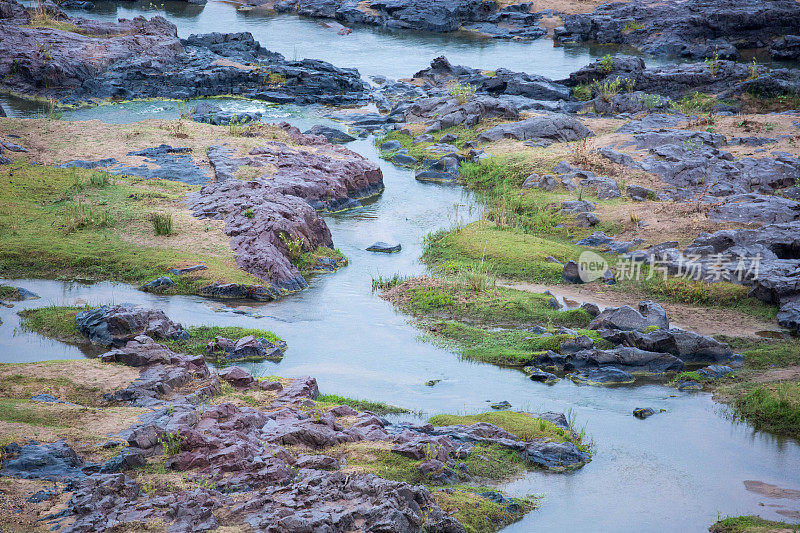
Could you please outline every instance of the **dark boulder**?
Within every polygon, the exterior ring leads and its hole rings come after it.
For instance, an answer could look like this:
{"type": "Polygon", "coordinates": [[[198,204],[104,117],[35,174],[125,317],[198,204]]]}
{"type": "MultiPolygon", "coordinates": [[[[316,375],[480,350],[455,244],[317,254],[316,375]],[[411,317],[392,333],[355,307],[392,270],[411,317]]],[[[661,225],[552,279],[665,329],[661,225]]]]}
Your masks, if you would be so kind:
{"type": "Polygon", "coordinates": [[[145,335],[158,339],[188,339],[188,334],[180,324],[173,323],[161,310],[138,307],[128,304],[106,306],[81,312],[76,315],[76,322],[78,329],[94,343],[110,346],[122,346],[129,340],[140,335],[145,335]]]}
{"type": "Polygon", "coordinates": [[[613,367],[605,367],[601,368],[589,368],[570,374],[569,377],[577,383],[588,385],[608,385],[629,384],[635,381],[634,376],[629,373],[613,367]]]}
{"type": "Polygon", "coordinates": [[[655,302],[649,301],[644,301],[639,303],[639,307],[638,311],[628,306],[623,306],[616,308],[607,308],[596,317],[589,325],[589,329],[599,329],[603,328],[621,330],[643,330],[652,326],[662,329],[669,327],[669,322],[663,308],[655,302]]]}
{"type": "Polygon", "coordinates": [[[320,135],[326,138],[330,143],[344,143],[356,140],[356,138],[338,129],[332,127],[321,125],[315,125],[309,130],[303,133],[305,134],[316,135],[320,135]]]}
{"type": "Polygon", "coordinates": [[[401,251],[401,244],[390,244],[380,241],[370,245],[367,249],[367,251],[386,253],[393,253],[401,251]]]}
{"type": "Polygon", "coordinates": [[[536,116],[517,122],[499,125],[481,133],[477,136],[479,141],[494,141],[504,138],[510,138],[522,141],[533,140],[555,142],[566,142],[575,141],[593,135],[591,131],[577,119],[568,115],[558,114],[536,116]]]}

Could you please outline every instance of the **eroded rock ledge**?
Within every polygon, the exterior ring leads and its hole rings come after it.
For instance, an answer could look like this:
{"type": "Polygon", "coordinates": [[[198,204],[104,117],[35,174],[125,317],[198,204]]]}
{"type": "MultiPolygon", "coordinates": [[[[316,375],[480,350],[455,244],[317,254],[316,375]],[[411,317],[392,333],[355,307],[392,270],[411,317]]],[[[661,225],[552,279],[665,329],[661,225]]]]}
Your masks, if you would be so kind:
{"type": "Polygon", "coordinates": [[[378,165],[342,146],[330,144],[323,136],[301,134],[298,129],[284,123],[280,126],[287,132],[295,145],[313,147],[315,151],[299,150],[283,142],[271,141],[250,151],[249,157],[235,159],[223,147],[211,147],[209,157],[215,169],[217,181],[207,184],[199,192],[188,194],[188,204],[194,215],[201,218],[222,219],[241,268],[268,281],[275,291],[302,289],[308,284],[292,262],[292,243],[299,243],[302,252],[314,251],[320,246],[333,247],[330,231],[315,209],[340,210],[359,206],[358,198],[374,195],[383,189],[382,174],[378,165]],[[232,180],[232,170],[244,166],[263,171],[266,175],[250,181],[232,180]],[[275,172],[268,176],[266,168],[275,168],[275,172]]]}
{"type": "Polygon", "coordinates": [[[176,26],[158,15],[148,20],[141,16],[108,23],[68,17],[54,5],[49,8],[60,21],[74,25],[76,32],[44,28],[23,27],[30,21],[30,14],[15,0],[1,0],[0,5],[0,73],[6,89],[24,94],[47,97],[71,104],[99,99],[184,98],[229,94],[282,103],[318,103],[344,105],[366,101],[365,88],[357,70],[339,68],[320,60],[288,61],[280,54],[266,50],[248,33],[191,35],[188,39],[178,39],[176,26]]]}

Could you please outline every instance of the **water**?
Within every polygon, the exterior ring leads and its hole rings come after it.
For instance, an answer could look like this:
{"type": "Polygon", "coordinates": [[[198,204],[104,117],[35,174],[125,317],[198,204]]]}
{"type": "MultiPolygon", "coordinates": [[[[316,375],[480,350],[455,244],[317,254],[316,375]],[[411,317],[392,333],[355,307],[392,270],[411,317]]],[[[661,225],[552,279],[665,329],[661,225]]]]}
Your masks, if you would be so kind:
{"type": "MultiPolygon", "coordinates": [[[[506,531],[702,531],[722,515],[759,514],[770,519],[782,519],[772,501],[745,490],[743,481],[751,479],[800,490],[800,444],[775,437],[731,420],[726,410],[705,393],[684,393],[659,385],[609,388],[578,386],[565,379],[552,386],[531,382],[520,371],[460,360],[458,355],[420,340],[420,331],[370,290],[372,275],[415,274],[424,270],[418,260],[424,236],[437,229],[477,218],[480,213],[469,194],[456,187],[415,182],[412,172],[381,162],[370,140],[359,140],[348,146],[382,165],[386,190],[377,200],[358,210],[326,217],[336,246],[349,257],[351,265],[335,273],[313,277],[309,289],[278,302],[253,306],[264,318],[215,311],[209,301],[191,296],[164,297],[140,292],[125,284],[101,283],[92,285],[36,280],[6,280],[40,294],[42,299],[19,303],[12,309],[0,308],[0,360],[21,362],[85,357],[82,350],[19,330],[16,311],[33,306],[131,302],[161,308],[173,319],[187,325],[233,325],[270,329],[287,341],[290,347],[282,361],[246,365],[257,375],[316,376],[322,391],[388,402],[424,412],[426,416],[442,412],[470,413],[488,410],[487,401],[509,400],[517,409],[572,411],[597,445],[594,460],[579,471],[567,474],[530,473],[503,488],[515,495],[545,494],[543,506],[506,531]],[[364,248],[378,240],[403,243],[400,254],[385,255],[366,252],[364,248]],[[648,406],[667,410],[643,421],[632,417],[633,408],[648,406]],[[424,384],[430,379],[443,380],[432,388],[424,384]]],[[[404,37],[374,30],[359,30],[353,35],[389,47],[416,47],[413,54],[404,53],[389,66],[403,76],[423,65],[441,49],[458,61],[475,66],[504,66],[550,75],[559,61],[540,58],[543,67],[519,65],[529,44],[506,42],[475,43],[448,37],[416,36],[404,37]]],[[[164,6],[170,18],[180,24],[181,35],[199,31],[254,31],[267,47],[286,53],[290,35],[310,35],[297,45],[311,47],[316,36],[348,46],[347,38],[317,27],[316,22],[290,17],[258,18],[237,13],[228,5],[211,3],[203,9],[185,4],[164,6]]],[[[66,112],[65,120],[97,119],[118,123],[151,118],[175,118],[177,103],[153,101],[66,112]]],[[[238,100],[214,100],[227,109],[263,111],[267,120],[287,120],[304,129],[314,123],[331,123],[319,116],[321,109],[274,106],[238,100]]],[[[367,71],[387,74],[386,50],[376,49],[353,54],[324,47],[299,54],[319,57],[367,71]]],[[[107,12],[91,14],[98,17],[132,16],[140,11],[108,4],[107,12]]],[[[20,103],[11,110],[20,116],[33,112],[20,103]]],[[[778,501],[781,505],[798,506],[797,502],[778,501]]]]}
{"type": "Polygon", "coordinates": [[[528,42],[485,39],[465,34],[441,34],[383,29],[369,26],[356,26],[350,35],[342,36],[320,24],[320,20],[289,15],[271,15],[261,11],[239,12],[230,4],[213,0],[204,6],[197,6],[178,1],[168,1],[156,8],[145,2],[98,2],[94,11],[68,10],[69,15],[114,22],[119,18],[132,18],[141,14],[148,16],[159,14],[176,24],[181,39],[196,33],[249,31],[267,49],[283,54],[288,59],[316,58],[326,60],[340,67],[356,67],[363,76],[383,75],[393,79],[410,76],[428,66],[435,57],[445,55],[452,63],[487,69],[505,68],[517,71],[533,72],[556,79],[565,78],[572,72],[614,49],[608,46],[598,46],[592,49],[581,46],[554,47],[551,39],[541,39],[528,42]]]}

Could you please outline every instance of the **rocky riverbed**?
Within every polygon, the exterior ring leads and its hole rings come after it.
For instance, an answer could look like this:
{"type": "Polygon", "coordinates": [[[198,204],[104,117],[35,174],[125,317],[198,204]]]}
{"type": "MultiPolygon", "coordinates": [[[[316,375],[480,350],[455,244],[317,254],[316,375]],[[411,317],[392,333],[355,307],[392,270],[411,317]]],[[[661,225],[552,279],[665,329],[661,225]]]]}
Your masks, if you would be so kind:
{"type": "MultiPolygon", "coordinates": [[[[371,213],[389,174],[399,173],[434,197],[457,184],[477,192],[485,210],[481,221],[436,205],[433,235],[404,240],[373,230],[349,253],[372,252],[372,289],[415,318],[417,326],[464,358],[520,370],[535,400],[544,388],[628,390],[667,385],[670,398],[705,389],[732,406],[732,417],[790,439],[798,439],[800,298],[800,151],[800,71],[789,64],[748,62],[754,48],[778,61],[797,59],[797,3],[777,1],[742,6],[718,0],[668,6],[645,2],[543,5],[460,2],[270,2],[246,6],[321,19],[343,39],[367,26],[522,40],[544,39],[549,30],[563,46],[595,41],[694,62],[653,65],[649,58],[612,52],[560,79],[489,65],[457,65],[442,56],[404,79],[362,78],[359,71],[312,59],[290,61],[244,32],[189,34],[162,15],[105,22],[68,14],[49,2],[31,9],[9,0],[0,3],[0,74],[3,91],[46,101],[46,117],[0,119],[0,270],[1,275],[133,282],[165,305],[178,293],[226,300],[285,301],[291,321],[309,311],[311,295],[288,296],[315,285],[312,275],[347,266],[335,230],[371,213]],[[165,117],[129,125],[57,120],[81,112],[65,108],[148,98],[190,99],[229,95],[241,99],[185,102],[165,117]],[[247,100],[299,106],[314,117],[315,127],[263,123],[276,109],[248,107],[247,100]],[[408,253],[421,252],[429,272],[408,278],[408,253]],[[363,156],[365,142],[371,142],[385,163],[363,156]]],[[[265,377],[263,369],[225,366],[234,361],[287,361],[286,343],[269,331],[181,327],[160,310],[102,301],[22,312],[22,327],[61,340],[113,347],[96,361],[58,365],[61,382],[42,364],[6,368],[0,421],[4,504],[15,508],[14,527],[86,531],[159,525],[178,531],[222,528],[268,530],[498,530],[538,506],[533,498],[503,494],[494,485],[531,471],[564,471],[585,467],[595,449],[569,415],[526,412],[521,396],[487,400],[493,411],[419,419],[389,418],[349,398],[319,396],[315,379],[265,377]]],[[[345,290],[345,302],[326,300],[319,328],[303,335],[354,333],[352,326],[331,330],[332,315],[356,315],[345,290]]],[[[646,425],[678,415],[650,401],[623,409],[646,425]]],[[[371,333],[373,358],[404,356],[371,333]]],[[[401,214],[408,206],[395,203],[396,226],[421,224],[401,214]]],[[[218,310],[260,320],[264,315],[219,304],[218,310]]],[[[439,391],[448,381],[431,375],[423,388],[439,391]]],[[[15,284],[1,300],[24,296],[15,284]]],[[[775,511],[791,520],[794,509],[775,511]]]]}

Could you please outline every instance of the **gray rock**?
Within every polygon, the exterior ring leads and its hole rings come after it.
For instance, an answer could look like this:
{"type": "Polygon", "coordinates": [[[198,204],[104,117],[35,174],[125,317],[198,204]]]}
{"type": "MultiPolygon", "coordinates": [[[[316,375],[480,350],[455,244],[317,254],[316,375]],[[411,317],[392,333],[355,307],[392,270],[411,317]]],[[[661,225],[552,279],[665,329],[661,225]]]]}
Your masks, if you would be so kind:
{"type": "Polygon", "coordinates": [[[320,135],[326,138],[331,143],[347,143],[356,140],[356,138],[338,129],[329,126],[319,125],[315,125],[309,130],[305,132],[305,134],[320,135]]]}
{"type": "Polygon", "coordinates": [[[496,126],[479,134],[478,141],[494,141],[504,138],[511,138],[522,141],[531,140],[550,140],[558,142],[564,142],[575,141],[593,135],[588,128],[572,116],[559,114],[532,117],[521,121],[496,126]]]}
{"type": "Polygon", "coordinates": [[[629,373],[613,367],[605,367],[603,368],[591,368],[582,370],[569,375],[570,379],[580,384],[591,385],[608,385],[629,384],[635,381],[634,376],[629,373]]]}
{"type": "Polygon", "coordinates": [[[638,311],[628,306],[623,306],[615,308],[607,308],[590,323],[589,329],[599,329],[604,328],[622,330],[643,330],[651,326],[655,326],[661,329],[665,329],[669,327],[669,322],[663,307],[652,301],[644,301],[639,303],[639,309],[638,311]]]}
{"type": "Polygon", "coordinates": [[[387,253],[393,253],[401,251],[401,244],[390,244],[380,241],[373,244],[367,248],[367,251],[387,253]]]}

